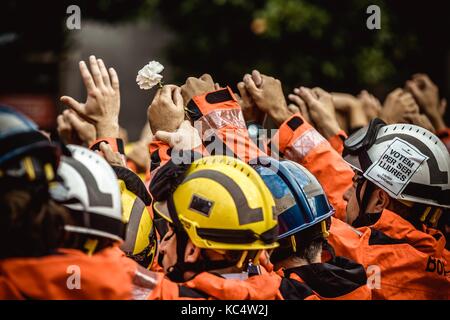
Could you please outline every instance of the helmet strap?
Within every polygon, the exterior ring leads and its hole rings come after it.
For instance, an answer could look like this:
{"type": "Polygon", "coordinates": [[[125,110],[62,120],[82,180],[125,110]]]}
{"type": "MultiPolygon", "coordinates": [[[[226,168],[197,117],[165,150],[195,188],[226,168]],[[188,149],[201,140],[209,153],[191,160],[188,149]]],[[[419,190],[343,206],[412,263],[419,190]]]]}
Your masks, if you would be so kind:
{"type": "Polygon", "coordinates": [[[231,267],[236,263],[231,261],[225,260],[209,260],[204,253],[206,252],[203,249],[201,252],[203,259],[200,259],[195,262],[184,262],[184,256],[186,248],[188,238],[179,242],[177,232],[177,262],[173,266],[169,267],[166,276],[171,280],[175,282],[185,282],[186,280],[184,276],[186,272],[194,272],[194,277],[198,274],[202,272],[222,269],[231,267]],[[185,240],[185,244],[183,243],[185,240]]]}
{"type": "Polygon", "coordinates": [[[382,213],[370,213],[366,212],[368,204],[373,193],[375,189],[375,185],[370,181],[365,179],[357,185],[356,190],[356,198],[358,203],[359,209],[359,213],[357,218],[353,221],[352,226],[359,227],[371,225],[375,223],[380,217],[382,213]],[[366,188],[362,197],[361,195],[362,188],[364,185],[366,181],[366,188]]]}
{"type": "Polygon", "coordinates": [[[87,240],[84,245],[84,247],[87,251],[87,255],[90,256],[92,256],[94,253],[96,249],[98,244],[98,240],[96,239],[87,239],[87,240]]]}
{"type": "Polygon", "coordinates": [[[246,250],[242,252],[241,256],[236,265],[237,268],[240,269],[243,267],[245,260],[246,259],[248,255],[248,251],[246,250]]]}
{"type": "MultiPolygon", "coordinates": [[[[202,249],[201,253],[204,259],[200,259],[193,263],[184,262],[184,258],[189,238],[180,221],[178,218],[173,201],[173,197],[169,197],[168,202],[168,207],[174,226],[174,230],[176,235],[177,253],[177,261],[173,266],[169,267],[166,276],[171,280],[175,282],[185,282],[184,276],[186,272],[194,272],[195,275],[201,272],[211,270],[220,269],[232,266],[233,264],[226,260],[210,260],[204,255],[204,251],[202,249]]],[[[162,264],[163,254],[158,257],[161,266],[162,264]]]]}
{"type": "Polygon", "coordinates": [[[292,247],[292,251],[295,252],[297,252],[297,246],[296,242],[295,235],[291,235],[290,238],[292,247]]]}

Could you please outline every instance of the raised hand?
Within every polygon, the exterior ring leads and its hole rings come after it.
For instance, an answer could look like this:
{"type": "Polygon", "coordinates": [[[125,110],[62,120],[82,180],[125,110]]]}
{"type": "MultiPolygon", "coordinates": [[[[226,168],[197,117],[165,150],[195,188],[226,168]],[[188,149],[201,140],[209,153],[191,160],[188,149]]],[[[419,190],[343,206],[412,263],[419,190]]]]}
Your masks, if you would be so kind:
{"type": "Polygon", "coordinates": [[[267,114],[274,119],[275,123],[279,126],[291,116],[292,114],[287,107],[287,104],[285,99],[280,80],[261,74],[255,70],[252,75],[248,74],[244,75],[244,81],[245,87],[258,108],[263,112],[267,114]],[[257,83],[260,79],[260,83],[258,86],[257,83]]]}
{"type": "Polygon", "coordinates": [[[86,102],[82,103],[68,96],[62,96],[60,100],[74,110],[80,116],[94,125],[97,131],[97,137],[119,137],[119,129],[118,120],[120,109],[120,101],[119,80],[116,72],[112,67],[107,70],[103,60],[99,59],[92,55],[89,59],[90,67],[90,71],[84,61],[79,62],[80,73],[87,91],[87,97],[86,102]]]}
{"type": "Polygon", "coordinates": [[[411,94],[399,88],[397,88],[388,95],[384,103],[384,105],[381,111],[380,116],[385,122],[389,124],[398,123],[408,123],[409,121],[407,117],[410,114],[419,113],[419,107],[411,94]]]}
{"type": "Polygon", "coordinates": [[[96,137],[96,131],[95,126],[81,119],[74,111],[70,110],[65,110],[62,114],[57,117],[57,130],[62,141],[67,144],[73,144],[89,146],[95,141],[96,137]]]}
{"type": "Polygon", "coordinates": [[[202,141],[198,132],[191,124],[187,119],[181,125],[177,131],[173,132],[162,131],[158,131],[154,134],[156,139],[167,143],[173,148],[177,150],[192,150],[201,145],[202,141]]]}
{"type": "Polygon", "coordinates": [[[209,74],[203,74],[200,78],[190,77],[187,79],[185,84],[181,86],[181,94],[183,98],[184,102],[184,106],[186,106],[192,98],[192,97],[200,95],[217,90],[218,84],[215,84],[212,78],[209,74]]]}
{"type": "Polygon", "coordinates": [[[359,99],[351,94],[343,93],[332,93],[333,103],[335,107],[335,110],[344,115],[348,119],[349,129],[354,129],[366,126],[368,124],[368,120],[365,112],[363,102],[359,99]]]}
{"type": "Polygon", "coordinates": [[[336,114],[332,96],[331,94],[318,87],[311,89],[300,87],[297,94],[304,100],[308,108],[310,116],[319,131],[325,138],[329,138],[337,134],[341,130],[336,118],[336,114]]]}
{"type": "Polygon", "coordinates": [[[430,120],[437,130],[445,129],[445,125],[441,113],[441,102],[439,99],[439,92],[438,88],[431,80],[426,74],[414,74],[412,80],[406,81],[406,89],[412,94],[414,98],[417,102],[421,110],[430,120]]]}
{"type": "Polygon", "coordinates": [[[147,111],[147,115],[150,127],[153,133],[153,134],[158,131],[162,131],[173,132],[177,130],[183,121],[185,116],[184,112],[183,99],[180,87],[173,85],[165,85],[163,88],[158,90],[152,102],[147,111]]]}
{"type": "Polygon", "coordinates": [[[406,82],[406,88],[413,96],[416,100],[421,110],[427,115],[432,114],[438,112],[439,104],[439,93],[438,88],[431,80],[426,74],[415,74],[412,79],[406,82]]]}
{"type": "Polygon", "coordinates": [[[374,96],[367,91],[363,89],[357,97],[362,104],[363,110],[364,110],[368,120],[369,121],[379,116],[381,112],[382,108],[382,106],[379,100],[374,96]]]}
{"type": "Polygon", "coordinates": [[[405,119],[410,123],[424,128],[434,133],[437,132],[431,122],[425,114],[414,113],[410,113],[410,114],[405,115],[405,119]]]}
{"type": "Polygon", "coordinates": [[[288,106],[289,111],[293,113],[294,114],[296,113],[300,113],[305,120],[309,123],[315,126],[315,125],[310,116],[309,113],[307,106],[304,100],[298,95],[300,89],[296,88],[295,87],[294,92],[296,94],[290,94],[288,95],[288,99],[292,102],[288,106]]]}
{"type": "Polygon", "coordinates": [[[127,168],[126,167],[126,162],[123,156],[118,152],[114,152],[109,144],[105,143],[106,142],[101,142],[99,148],[100,146],[100,151],[96,151],[99,153],[103,153],[103,156],[108,163],[112,166],[118,166],[127,168]]]}

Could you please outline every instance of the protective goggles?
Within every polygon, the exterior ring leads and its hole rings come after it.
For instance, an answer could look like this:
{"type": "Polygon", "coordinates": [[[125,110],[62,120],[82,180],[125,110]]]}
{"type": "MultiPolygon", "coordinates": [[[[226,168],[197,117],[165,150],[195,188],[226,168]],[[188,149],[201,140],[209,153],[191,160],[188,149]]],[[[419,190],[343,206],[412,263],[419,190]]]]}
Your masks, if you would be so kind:
{"type": "Polygon", "coordinates": [[[370,121],[368,126],[362,128],[357,131],[345,140],[344,145],[344,149],[343,156],[349,155],[357,155],[361,153],[362,150],[367,151],[375,142],[378,135],[379,130],[383,127],[387,125],[384,121],[378,118],[376,118],[370,121]]]}

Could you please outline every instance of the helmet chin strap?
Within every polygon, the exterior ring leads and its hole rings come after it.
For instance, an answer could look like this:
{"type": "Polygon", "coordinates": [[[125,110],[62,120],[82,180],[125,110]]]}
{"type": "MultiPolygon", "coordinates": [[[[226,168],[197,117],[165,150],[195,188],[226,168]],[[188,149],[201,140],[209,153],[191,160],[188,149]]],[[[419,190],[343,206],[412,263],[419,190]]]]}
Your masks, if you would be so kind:
{"type": "Polygon", "coordinates": [[[353,221],[352,226],[359,227],[371,225],[375,223],[380,217],[381,213],[371,213],[367,212],[367,207],[374,190],[375,190],[375,185],[370,181],[365,179],[365,180],[357,185],[356,190],[356,197],[359,207],[359,213],[357,218],[353,221]],[[366,188],[362,197],[361,195],[362,188],[364,185],[366,181],[366,188]]]}

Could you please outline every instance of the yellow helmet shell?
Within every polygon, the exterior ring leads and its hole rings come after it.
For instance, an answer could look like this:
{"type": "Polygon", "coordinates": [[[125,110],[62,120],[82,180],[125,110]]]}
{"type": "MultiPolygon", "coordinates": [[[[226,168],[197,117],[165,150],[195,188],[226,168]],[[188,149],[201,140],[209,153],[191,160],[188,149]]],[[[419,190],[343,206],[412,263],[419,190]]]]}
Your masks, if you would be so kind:
{"type": "MultiPolygon", "coordinates": [[[[273,210],[275,204],[271,193],[261,178],[255,170],[243,161],[228,156],[212,156],[196,160],[189,168],[183,181],[177,188],[173,194],[173,203],[179,219],[190,239],[198,247],[208,249],[235,250],[252,250],[269,249],[277,247],[276,236],[277,219],[274,215],[273,210]],[[225,236],[245,232],[253,234],[256,238],[248,242],[221,241],[219,237],[205,236],[205,232],[225,236]],[[258,237],[263,234],[272,231],[276,234],[273,241],[264,241],[258,237]]],[[[166,204],[161,203],[155,203],[155,210],[164,218],[170,222],[173,222],[166,204]]]]}
{"type": "Polygon", "coordinates": [[[119,184],[121,191],[121,196],[124,222],[127,223],[125,242],[121,245],[121,249],[130,257],[132,257],[147,268],[151,267],[156,252],[157,244],[156,236],[151,216],[141,199],[127,189],[123,180],[119,180],[119,184]]]}

